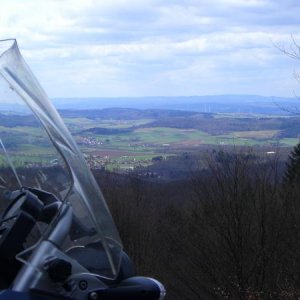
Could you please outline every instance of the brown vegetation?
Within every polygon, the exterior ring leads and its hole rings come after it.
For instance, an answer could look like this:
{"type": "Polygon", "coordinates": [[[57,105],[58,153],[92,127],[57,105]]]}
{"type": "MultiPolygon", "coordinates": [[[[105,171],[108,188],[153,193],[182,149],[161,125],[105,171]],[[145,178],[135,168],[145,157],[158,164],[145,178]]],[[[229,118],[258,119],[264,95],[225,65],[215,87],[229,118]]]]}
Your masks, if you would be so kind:
{"type": "Polygon", "coordinates": [[[95,174],[102,187],[124,241],[125,249],[135,262],[139,273],[159,279],[166,285],[168,293],[167,299],[298,299],[300,295],[300,190],[298,186],[282,183],[276,156],[260,159],[250,153],[224,152],[218,151],[208,157],[207,162],[208,173],[194,171],[186,180],[171,182],[145,182],[134,176],[128,178],[118,175],[95,174]]]}

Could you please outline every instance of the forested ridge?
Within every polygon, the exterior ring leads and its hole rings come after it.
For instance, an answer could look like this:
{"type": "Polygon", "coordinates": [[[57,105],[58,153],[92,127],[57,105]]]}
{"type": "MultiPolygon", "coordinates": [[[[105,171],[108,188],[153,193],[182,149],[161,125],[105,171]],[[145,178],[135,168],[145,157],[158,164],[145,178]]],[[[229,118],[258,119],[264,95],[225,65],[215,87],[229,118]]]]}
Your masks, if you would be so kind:
{"type": "Polygon", "coordinates": [[[286,174],[292,159],[282,172],[278,155],[261,157],[255,156],[253,151],[247,153],[236,150],[216,151],[206,157],[206,172],[199,172],[195,169],[184,179],[173,181],[146,181],[133,173],[128,176],[117,174],[95,171],[95,176],[102,188],[123,239],[125,249],[132,258],[137,267],[138,273],[157,278],[165,284],[168,292],[167,299],[296,299],[300,296],[300,189],[298,177],[294,176],[294,180],[287,180],[286,174]]]}

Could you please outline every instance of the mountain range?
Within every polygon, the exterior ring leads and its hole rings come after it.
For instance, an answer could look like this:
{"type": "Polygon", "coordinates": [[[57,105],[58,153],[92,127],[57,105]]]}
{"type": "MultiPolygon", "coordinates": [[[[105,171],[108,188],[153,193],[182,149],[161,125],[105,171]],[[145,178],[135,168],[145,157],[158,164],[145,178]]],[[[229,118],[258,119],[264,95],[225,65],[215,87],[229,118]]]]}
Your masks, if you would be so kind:
{"type": "Polygon", "coordinates": [[[212,96],[166,97],[160,97],[112,98],[56,98],[52,100],[58,109],[99,109],[115,107],[122,108],[151,109],[167,109],[191,111],[211,113],[248,113],[271,114],[285,114],[289,111],[294,111],[300,103],[299,99],[295,97],[271,97],[251,95],[212,95],[212,96]]]}
{"type": "MultiPolygon", "coordinates": [[[[270,114],[279,115],[288,114],[292,111],[298,112],[297,108],[300,104],[300,100],[296,97],[284,97],[249,95],[210,95],[208,96],[195,96],[161,97],[121,97],[109,98],[105,97],[89,98],[53,98],[52,100],[57,109],[64,110],[84,110],[114,108],[154,109],[167,109],[208,113],[231,113],[254,114],[270,114]]],[[[26,112],[23,105],[5,102],[0,104],[0,111],[21,112],[26,112]]]]}

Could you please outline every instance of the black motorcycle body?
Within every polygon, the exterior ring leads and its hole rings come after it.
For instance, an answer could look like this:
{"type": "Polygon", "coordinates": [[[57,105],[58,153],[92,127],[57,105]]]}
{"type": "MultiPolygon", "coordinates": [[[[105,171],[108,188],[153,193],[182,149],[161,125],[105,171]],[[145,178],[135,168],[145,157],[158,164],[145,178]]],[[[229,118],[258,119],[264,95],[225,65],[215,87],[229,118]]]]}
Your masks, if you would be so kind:
{"type": "Polygon", "coordinates": [[[79,148],[58,113],[21,56],[15,40],[0,41],[0,78],[9,89],[2,96],[6,102],[9,94],[21,99],[28,109],[23,112],[26,121],[28,110],[32,113],[46,134],[42,137],[34,128],[35,140],[29,140],[26,134],[20,137],[21,144],[28,148],[31,143],[35,144],[45,151],[44,138],[48,138],[56,156],[47,151],[43,163],[31,162],[28,169],[28,161],[23,167],[21,157],[25,152],[18,152],[20,166],[15,167],[10,152],[15,155],[20,149],[11,144],[11,138],[7,132],[0,133],[1,150],[0,157],[7,165],[0,168],[1,201],[0,208],[1,215],[0,226],[0,300],[13,299],[40,300],[61,299],[84,300],[113,299],[117,300],[154,299],[164,299],[165,290],[162,284],[151,278],[136,276],[133,264],[123,249],[119,235],[103,196],[79,148]],[[14,180],[15,184],[10,183],[14,180]]]}

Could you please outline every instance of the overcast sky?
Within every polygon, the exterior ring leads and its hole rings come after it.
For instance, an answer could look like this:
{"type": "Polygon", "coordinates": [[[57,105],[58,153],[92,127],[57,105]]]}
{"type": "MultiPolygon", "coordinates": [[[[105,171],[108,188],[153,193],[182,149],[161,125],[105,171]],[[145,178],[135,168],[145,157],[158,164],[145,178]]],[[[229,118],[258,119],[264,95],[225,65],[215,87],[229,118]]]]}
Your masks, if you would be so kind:
{"type": "Polygon", "coordinates": [[[291,33],[300,44],[300,0],[294,0],[121,0],[25,0],[2,0],[0,14],[0,38],[17,38],[19,46],[25,58],[49,95],[53,97],[96,96],[176,96],[226,94],[254,94],[272,96],[292,96],[300,90],[293,75],[294,71],[300,70],[300,61],[293,60],[282,54],[273,44],[290,48],[291,42],[291,33]]]}

